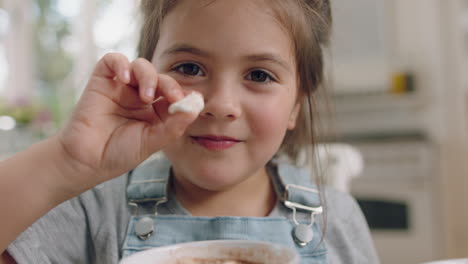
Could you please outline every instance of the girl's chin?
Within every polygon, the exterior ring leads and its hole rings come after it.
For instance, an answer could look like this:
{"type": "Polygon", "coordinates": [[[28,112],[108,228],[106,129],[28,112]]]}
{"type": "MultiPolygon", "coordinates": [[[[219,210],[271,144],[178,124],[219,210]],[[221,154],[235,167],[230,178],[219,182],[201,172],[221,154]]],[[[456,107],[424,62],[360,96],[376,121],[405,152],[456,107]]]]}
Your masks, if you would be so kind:
{"type": "Polygon", "coordinates": [[[250,177],[247,175],[252,175],[247,168],[241,168],[241,165],[233,166],[232,162],[215,162],[217,161],[205,162],[201,161],[196,163],[189,162],[185,163],[173,163],[174,172],[176,177],[180,177],[180,180],[184,179],[188,183],[194,185],[201,189],[209,191],[223,191],[231,188],[243,182],[250,177]]]}
{"type": "Polygon", "coordinates": [[[183,177],[183,181],[200,189],[207,191],[218,192],[227,190],[235,186],[245,180],[239,177],[239,174],[232,173],[232,171],[228,171],[229,173],[225,170],[219,173],[212,171],[202,171],[192,170],[190,174],[181,175],[177,175],[177,171],[174,172],[176,173],[175,177],[178,178],[178,176],[183,177]]]}
{"type": "Polygon", "coordinates": [[[197,177],[198,176],[193,175],[193,178],[188,179],[191,183],[197,186],[198,188],[203,189],[209,191],[218,192],[227,190],[238,184],[243,180],[240,179],[236,179],[232,177],[229,177],[225,175],[223,177],[215,176],[210,177],[210,176],[205,175],[197,177]]]}

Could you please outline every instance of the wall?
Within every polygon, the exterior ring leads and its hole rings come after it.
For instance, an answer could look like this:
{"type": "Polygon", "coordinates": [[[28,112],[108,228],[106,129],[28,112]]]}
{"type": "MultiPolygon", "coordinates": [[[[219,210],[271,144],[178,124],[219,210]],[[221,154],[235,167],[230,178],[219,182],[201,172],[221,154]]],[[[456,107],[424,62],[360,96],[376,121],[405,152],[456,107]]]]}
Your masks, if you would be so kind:
{"type": "Polygon", "coordinates": [[[395,5],[397,45],[397,50],[409,58],[417,71],[419,87],[421,88],[426,107],[425,123],[432,140],[438,147],[438,186],[437,191],[440,203],[433,205],[441,210],[435,217],[440,218],[440,232],[442,239],[439,243],[442,258],[466,257],[468,253],[468,212],[467,208],[468,200],[468,181],[466,176],[468,172],[467,121],[465,86],[463,82],[463,76],[466,71],[463,47],[464,43],[461,25],[462,2],[458,0],[441,1],[437,0],[396,0],[395,5]]]}

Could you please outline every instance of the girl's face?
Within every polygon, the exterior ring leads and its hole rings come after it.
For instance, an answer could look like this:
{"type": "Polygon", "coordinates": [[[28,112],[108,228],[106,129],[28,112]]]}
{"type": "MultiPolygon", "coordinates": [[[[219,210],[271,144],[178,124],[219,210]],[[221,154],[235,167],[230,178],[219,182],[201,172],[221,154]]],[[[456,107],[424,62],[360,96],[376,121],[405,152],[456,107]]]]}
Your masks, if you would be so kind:
{"type": "Polygon", "coordinates": [[[252,176],[265,173],[264,166],[278,150],[287,130],[294,128],[299,108],[297,97],[297,75],[292,42],[288,34],[275,18],[271,10],[263,1],[241,0],[194,1],[183,1],[166,16],[162,25],[160,38],[153,59],[159,73],[171,75],[185,90],[194,90],[200,92],[205,97],[205,107],[199,117],[186,131],[185,135],[176,142],[166,147],[164,151],[172,164],[176,177],[204,189],[214,191],[224,190],[244,181],[252,176]]]}

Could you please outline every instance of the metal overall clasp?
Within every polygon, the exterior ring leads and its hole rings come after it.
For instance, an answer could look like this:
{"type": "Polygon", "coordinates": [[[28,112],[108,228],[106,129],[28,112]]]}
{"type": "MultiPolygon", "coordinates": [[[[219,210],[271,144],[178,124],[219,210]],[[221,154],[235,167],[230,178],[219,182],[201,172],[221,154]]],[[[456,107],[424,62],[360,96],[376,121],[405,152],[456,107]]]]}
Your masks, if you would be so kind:
{"type": "Polygon", "coordinates": [[[293,220],[296,226],[293,231],[292,235],[295,241],[299,246],[303,247],[310,243],[313,239],[314,235],[313,230],[313,225],[315,221],[315,215],[323,213],[323,206],[314,207],[306,206],[305,205],[289,201],[289,194],[291,190],[296,189],[302,191],[313,193],[317,194],[319,191],[309,188],[297,185],[287,184],[285,187],[285,194],[284,205],[289,208],[293,210],[293,220]],[[297,220],[296,215],[296,210],[301,210],[310,212],[310,222],[308,225],[304,224],[300,224],[297,220]]]}
{"type": "Polygon", "coordinates": [[[132,201],[127,203],[130,205],[136,208],[136,212],[135,214],[137,218],[139,218],[137,222],[135,224],[135,235],[142,240],[146,240],[153,235],[155,231],[154,228],[154,223],[155,225],[153,218],[146,216],[140,218],[139,213],[139,211],[140,203],[145,202],[154,202],[154,216],[158,216],[158,207],[159,205],[168,201],[166,197],[162,198],[154,199],[138,200],[138,202],[132,201]]]}

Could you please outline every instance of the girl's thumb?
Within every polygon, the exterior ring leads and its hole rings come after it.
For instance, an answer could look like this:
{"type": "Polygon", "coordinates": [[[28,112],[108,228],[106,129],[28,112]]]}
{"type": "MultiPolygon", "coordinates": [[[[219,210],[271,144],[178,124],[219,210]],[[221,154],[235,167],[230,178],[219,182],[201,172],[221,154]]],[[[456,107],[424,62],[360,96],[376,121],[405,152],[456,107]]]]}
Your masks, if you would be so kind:
{"type": "Polygon", "coordinates": [[[169,144],[177,139],[182,136],[189,125],[194,122],[198,115],[197,113],[189,112],[176,112],[178,113],[171,114],[169,118],[165,121],[165,136],[166,142],[164,142],[164,145],[169,144]]]}
{"type": "Polygon", "coordinates": [[[195,113],[176,113],[171,115],[165,120],[164,124],[159,123],[154,126],[146,135],[143,141],[146,142],[142,144],[143,148],[141,152],[142,156],[142,161],[149,157],[152,154],[163,149],[165,147],[170,144],[172,144],[182,136],[185,132],[188,126],[199,116],[195,113]]]}

